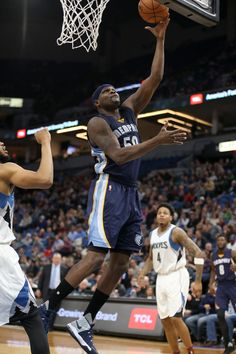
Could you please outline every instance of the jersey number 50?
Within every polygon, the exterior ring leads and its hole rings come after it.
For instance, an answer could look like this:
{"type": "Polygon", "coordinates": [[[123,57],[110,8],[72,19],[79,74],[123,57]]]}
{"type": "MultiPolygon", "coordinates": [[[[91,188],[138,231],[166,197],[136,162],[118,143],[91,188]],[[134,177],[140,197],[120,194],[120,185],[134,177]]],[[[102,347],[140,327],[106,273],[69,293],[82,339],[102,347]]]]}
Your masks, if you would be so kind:
{"type": "Polygon", "coordinates": [[[124,137],[123,142],[124,140],[124,147],[126,147],[138,144],[139,143],[138,140],[137,136],[127,136],[129,137],[124,137]]]}

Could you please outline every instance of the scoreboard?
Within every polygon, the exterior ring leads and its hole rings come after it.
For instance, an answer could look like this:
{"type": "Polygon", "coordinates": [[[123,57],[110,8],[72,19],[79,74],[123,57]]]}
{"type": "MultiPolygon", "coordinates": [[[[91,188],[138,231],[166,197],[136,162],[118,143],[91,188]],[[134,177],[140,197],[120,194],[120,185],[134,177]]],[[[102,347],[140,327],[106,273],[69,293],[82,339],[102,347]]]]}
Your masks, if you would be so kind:
{"type": "Polygon", "coordinates": [[[220,0],[158,0],[162,3],[171,9],[194,21],[209,27],[216,25],[219,21],[220,13],[220,0]]]}

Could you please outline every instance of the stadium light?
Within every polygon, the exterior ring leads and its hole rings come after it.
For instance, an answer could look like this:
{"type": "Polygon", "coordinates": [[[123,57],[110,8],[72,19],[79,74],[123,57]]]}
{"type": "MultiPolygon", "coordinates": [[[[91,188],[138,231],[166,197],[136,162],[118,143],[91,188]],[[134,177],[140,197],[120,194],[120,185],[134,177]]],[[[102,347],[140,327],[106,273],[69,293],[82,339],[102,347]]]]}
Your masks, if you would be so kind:
{"type": "MultiPolygon", "coordinates": [[[[175,121],[177,121],[172,118],[173,117],[165,117],[167,118],[162,118],[157,120],[157,122],[164,125],[168,120],[168,126],[173,127],[177,129],[180,129],[187,132],[187,133],[191,133],[191,127],[190,129],[182,126],[183,125],[175,124],[170,122],[170,120],[175,121]]],[[[184,123],[184,122],[180,121],[180,124],[186,125],[184,123]]]]}
{"type": "Polygon", "coordinates": [[[85,127],[86,127],[87,130],[87,127],[85,126],[83,125],[78,125],[80,126],[71,127],[57,130],[56,133],[59,134],[66,133],[78,130],[85,129],[85,127]]]}
{"type": "Polygon", "coordinates": [[[80,126],[80,129],[85,131],[76,134],[76,137],[80,139],[87,140],[88,140],[87,135],[87,126],[80,126]]]}
{"type": "Polygon", "coordinates": [[[191,121],[204,125],[211,127],[212,125],[212,124],[202,119],[195,117],[191,115],[180,112],[167,109],[163,110],[156,111],[144,113],[138,115],[138,119],[146,118],[148,117],[161,115],[168,114],[179,117],[185,118],[191,121]]]}
{"type": "Polygon", "coordinates": [[[236,140],[231,140],[233,141],[227,141],[219,143],[219,152],[223,152],[236,151],[236,140]]]}
{"type": "Polygon", "coordinates": [[[24,101],[23,98],[16,98],[4,97],[0,97],[0,106],[4,106],[12,108],[22,108],[23,106],[24,101]]]}

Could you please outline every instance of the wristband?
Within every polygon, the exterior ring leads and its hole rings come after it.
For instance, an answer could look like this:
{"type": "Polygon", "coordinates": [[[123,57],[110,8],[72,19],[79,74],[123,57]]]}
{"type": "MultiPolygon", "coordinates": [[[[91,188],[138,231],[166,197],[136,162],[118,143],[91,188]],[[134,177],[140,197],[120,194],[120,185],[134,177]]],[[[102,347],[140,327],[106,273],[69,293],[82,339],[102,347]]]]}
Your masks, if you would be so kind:
{"type": "Polygon", "coordinates": [[[194,257],[194,264],[197,265],[204,265],[204,260],[205,259],[201,258],[194,257]]]}

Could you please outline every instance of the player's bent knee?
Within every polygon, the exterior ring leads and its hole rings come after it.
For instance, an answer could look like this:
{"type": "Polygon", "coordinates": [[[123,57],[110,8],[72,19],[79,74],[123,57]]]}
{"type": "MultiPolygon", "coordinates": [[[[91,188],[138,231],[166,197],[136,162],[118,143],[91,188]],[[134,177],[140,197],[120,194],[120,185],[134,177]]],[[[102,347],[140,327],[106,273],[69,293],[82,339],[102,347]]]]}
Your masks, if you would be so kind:
{"type": "Polygon", "coordinates": [[[123,261],[121,261],[117,262],[113,267],[112,265],[112,268],[114,272],[123,274],[124,273],[128,270],[129,264],[129,262],[125,261],[121,262],[123,261]]]}
{"type": "Polygon", "coordinates": [[[107,253],[99,252],[94,252],[88,251],[87,255],[86,256],[86,261],[91,263],[95,263],[102,264],[105,258],[106,254],[107,253]]]}

